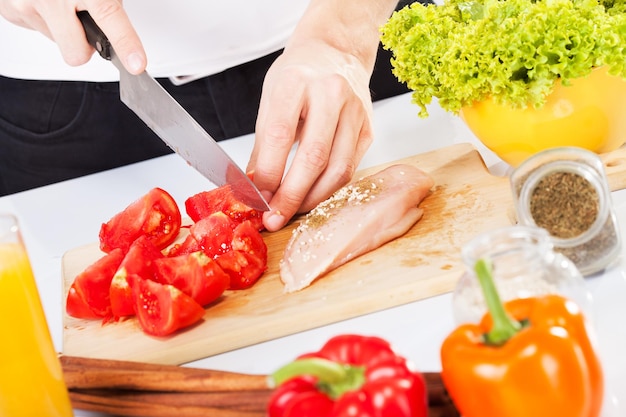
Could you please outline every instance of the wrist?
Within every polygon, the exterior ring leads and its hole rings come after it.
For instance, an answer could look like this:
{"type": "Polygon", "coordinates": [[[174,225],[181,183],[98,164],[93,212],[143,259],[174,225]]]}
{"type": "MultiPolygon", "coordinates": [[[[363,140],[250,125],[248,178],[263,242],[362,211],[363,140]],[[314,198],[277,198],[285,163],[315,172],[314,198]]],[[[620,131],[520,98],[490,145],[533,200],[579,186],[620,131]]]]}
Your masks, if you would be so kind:
{"type": "Polygon", "coordinates": [[[320,41],[339,51],[353,56],[369,71],[373,70],[380,39],[380,29],[390,16],[398,1],[383,0],[371,1],[358,0],[354,1],[344,0],[340,2],[329,0],[313,0],[310,4],[285,48],[299,47],[297,46],[308,43],[313,39],[320,41]]]}

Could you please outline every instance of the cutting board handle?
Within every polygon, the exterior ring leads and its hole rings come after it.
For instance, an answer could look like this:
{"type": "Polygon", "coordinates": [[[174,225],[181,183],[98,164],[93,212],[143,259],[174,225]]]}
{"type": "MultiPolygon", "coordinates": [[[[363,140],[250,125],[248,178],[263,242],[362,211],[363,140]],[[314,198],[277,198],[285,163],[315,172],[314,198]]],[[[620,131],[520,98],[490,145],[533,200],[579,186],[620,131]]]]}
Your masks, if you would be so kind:
{"type": "Polygon", "coordinates": [[[613,191],[621,190],[626,188],[626,145],[625,145],[612,152],[605,153],[600,155],[605,167],[606,172],[610,189],[613,191]]]}

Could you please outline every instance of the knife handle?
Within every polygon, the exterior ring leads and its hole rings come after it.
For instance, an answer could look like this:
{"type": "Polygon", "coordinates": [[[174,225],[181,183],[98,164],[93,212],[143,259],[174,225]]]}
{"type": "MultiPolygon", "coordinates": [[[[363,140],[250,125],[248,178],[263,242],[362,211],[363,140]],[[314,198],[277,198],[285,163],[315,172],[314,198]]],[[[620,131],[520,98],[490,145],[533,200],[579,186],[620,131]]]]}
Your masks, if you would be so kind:
{"type": "Polygon", "coordinates": [[[98,26],[90,15],[88,11],[78,11],[77,15],[83,26],[88,41],[104,59],[110,60],[112,47],[108,39],[102,30],[98,26]]]}

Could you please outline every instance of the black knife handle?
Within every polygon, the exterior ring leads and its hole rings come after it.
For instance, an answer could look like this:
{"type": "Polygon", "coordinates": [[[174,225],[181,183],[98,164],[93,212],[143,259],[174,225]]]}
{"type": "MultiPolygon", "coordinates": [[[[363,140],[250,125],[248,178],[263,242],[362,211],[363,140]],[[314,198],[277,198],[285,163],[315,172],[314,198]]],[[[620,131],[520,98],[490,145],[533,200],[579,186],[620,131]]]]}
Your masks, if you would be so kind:
{"type": "Polygon", "coordinates": [[[101,30],[87,11],[78,11],[77,15],[82,24],[85,31],[88,42],[94,47],[101,57],[110,60],[112,47],[108,39],[102,30],[101,30]]]}

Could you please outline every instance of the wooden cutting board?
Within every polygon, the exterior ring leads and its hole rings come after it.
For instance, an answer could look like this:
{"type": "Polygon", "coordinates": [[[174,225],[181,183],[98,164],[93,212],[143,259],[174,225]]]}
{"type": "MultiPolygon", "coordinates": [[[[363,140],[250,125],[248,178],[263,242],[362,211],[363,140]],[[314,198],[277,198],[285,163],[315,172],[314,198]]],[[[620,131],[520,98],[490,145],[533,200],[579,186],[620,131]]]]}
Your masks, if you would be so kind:
{"type": "MultiPolygon", "coordinates": [[[[512,198],[508,178],[494,176],[489,173],[476,149],[470,144],[460,144],[396,161],[414,165],[428,172],[435,180],[433,191],[420,205],[425,211],[423,218],[405,235],[331,272],[300,292],[284,295],[278,272],[278,265],[297,220],[281,231],[264,235],[268,248],[268,270],[251,289],[227,292],[218,303],[207,308],[203,322],[167,338],[156,338],[143,334],[135,319],[104,325],[99,321],[81,320],[64,315],[63,351],[65,355],[171,364],[181,364],[231,350],[448,292],[452,290],[464,270],[460,255],[460,248],[479,233],[512,224],[513,215],[512,198]]],[[[102,255],[96,243],[67,252],[62,260],[65,296],[75,276],[102,255]]],[[[611,188],[615,190],[626,188],[626,147],[603,156],[611,188]]],[[[391,164],[386,164],[362,171],[358,176],[378,171],[391,164]]]]}

